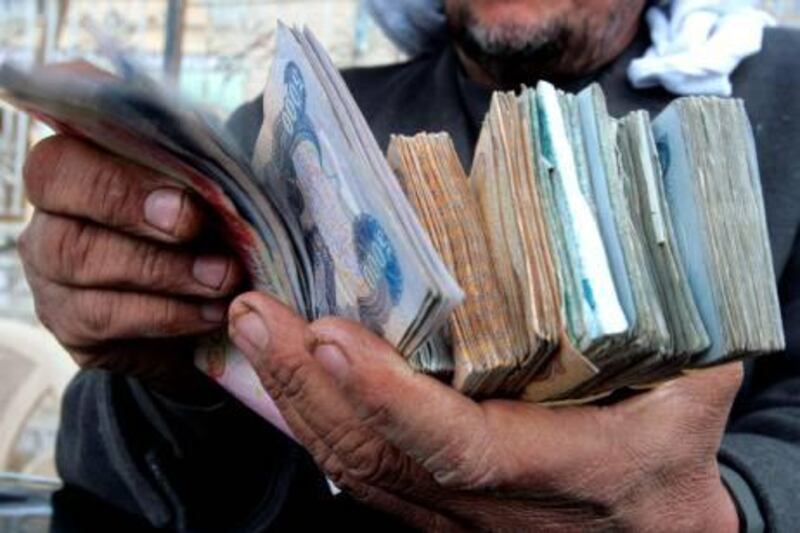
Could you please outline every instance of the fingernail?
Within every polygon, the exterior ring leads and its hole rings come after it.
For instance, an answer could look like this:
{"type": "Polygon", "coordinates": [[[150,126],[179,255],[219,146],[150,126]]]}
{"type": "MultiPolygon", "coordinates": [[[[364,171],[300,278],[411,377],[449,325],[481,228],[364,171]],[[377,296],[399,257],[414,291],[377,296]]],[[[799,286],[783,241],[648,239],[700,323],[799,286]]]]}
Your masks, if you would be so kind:
{"type": "Polygon", "coordinates": [[[193,277],[202,284],[213,289],[219,289],[223,283],[227,275],[230,265],[230,261],[225,257],[205,256],[195,260],[192,271],[193,277]]]}
{"type": "Polygon", "coordinates": [[[234,319],[231,329],[233,340],[239,344],[239,341],[243,341],[250,345],[250,347],[261,352],[268,347],[269,341],[269,333],[262,319],[257,313],[250,311],[234,319]]]}
{"type": "Polygon", "coordinates": [[[219,323],[223,321],[227,313],[227,306],[220,303],[212,303],[210,304],[206,304],[201,307],[201,315],[203,319],[209,322],[219,323]]]}
{"type": "Polygon", "coordinates": [[[330,344],[320,344],[314,350],[313,355],[328,374],[329,374],[336,380],[341,382],[345,379],[350,368],[350,364],[346,357],[336,345],[330,344]]]}
{"type": "Polygon", "coordinates": [[[169,233],[173,232],[177,223],[183,200],[183,195],[179,190],[166,188],[154,191],[148,195],[145,201],[144,210],[144,215],[145,219],[149,224],[162,231],[169,233]]]}

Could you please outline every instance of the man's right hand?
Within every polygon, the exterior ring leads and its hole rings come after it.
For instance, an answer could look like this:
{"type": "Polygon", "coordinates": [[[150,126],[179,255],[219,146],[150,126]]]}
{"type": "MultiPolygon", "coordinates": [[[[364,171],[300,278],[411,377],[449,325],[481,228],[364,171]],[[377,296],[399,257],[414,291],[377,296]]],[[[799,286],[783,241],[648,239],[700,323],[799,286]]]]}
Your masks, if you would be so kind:
{"type": "Polygon", "coordinates": [[[198,237],[205,228],[203,212],[191,195],[163,175],[112,155],[73,137],[58,134],[39,143],[29,154],[24,173],[28,197],[36,210],[19,243],[19,250],[34,297],[37,315],[82,367],[99,367],[140,377],[168,390],[190,375],[192,338],[219,328],[225,320],[228,298],[242,281],[243,269],[229,253],[199,253],[198,237]]]}

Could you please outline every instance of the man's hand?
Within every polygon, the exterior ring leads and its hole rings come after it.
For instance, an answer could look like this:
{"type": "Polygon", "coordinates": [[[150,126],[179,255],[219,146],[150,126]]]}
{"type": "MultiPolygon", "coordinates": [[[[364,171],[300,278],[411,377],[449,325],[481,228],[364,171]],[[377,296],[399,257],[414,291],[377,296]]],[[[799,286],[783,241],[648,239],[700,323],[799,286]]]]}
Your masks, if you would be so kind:
{"type": "Polygon", "coordinates": [[[354,323],[339,319],[323,319],[309,325],[278,302],[256,292],[240,296],[231,306],[229,331],[233,340],[248,357],[296,435],[335,484],[369,504],[398,515],[414,525],[432,530],[468,528],[515,531],[532,530],[737,531],[738,521],[733,503],[721,481],[716,456],[728,414],[743,374],[740,363],[696,373],[608,407],[589,406],[550,408],[514,401],[495,400],[476,403],[431,378],[413,372],[401,357],[384,341],[354,323]]]}
{"type": "Polygon", "coordinates": [[[165,177],[71,137],[59,135],[43,141],[30,152],[24,172],[28,197],[36,209],[31,222],[20,239],[19,250],[41,322],[50,329],[81,366],[99,367],[137,375],[167,388],[189,376],[191,337],[220,327],[225,318],[226,297],[242,280],[242,269],[232,257],[223,253],[197,253],[192,246],[203,228],[203,213],[189,195],[165,177]]]}

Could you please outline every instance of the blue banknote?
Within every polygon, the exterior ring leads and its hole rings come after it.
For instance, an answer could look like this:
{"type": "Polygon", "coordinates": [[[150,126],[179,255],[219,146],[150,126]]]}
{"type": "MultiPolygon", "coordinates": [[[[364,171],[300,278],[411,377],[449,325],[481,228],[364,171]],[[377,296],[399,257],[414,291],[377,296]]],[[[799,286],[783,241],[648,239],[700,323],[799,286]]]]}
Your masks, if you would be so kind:
{"type": "Polygon", "coordinates": [[[376,144],[364,138],[371,137],[351,97],[341,89],[338,73],[325,61],[308,34],[280,26],[278,32],[277,52],[263,96],[263,123],[255,145],[253,161],[261,188],[273,195],[285,218],[295,222],[290,232],[305,255],[306,278],[312,280],[309,288],[310,318],[328,315],[344,316],[357,320],[405,351],[414,351],[431,332],[431,318],[447,314],[460,299],[460,291],[421,229],[408,231],[409,222],[420,226],[376,144]]]}

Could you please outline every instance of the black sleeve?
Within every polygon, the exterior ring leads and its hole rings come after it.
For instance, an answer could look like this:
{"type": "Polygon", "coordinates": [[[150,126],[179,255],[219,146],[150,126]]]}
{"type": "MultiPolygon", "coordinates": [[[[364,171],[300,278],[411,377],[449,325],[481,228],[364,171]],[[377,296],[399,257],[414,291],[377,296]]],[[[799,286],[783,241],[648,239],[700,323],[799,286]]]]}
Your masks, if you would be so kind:
{"type": "Polygon", "coordinates": [[[720,453],[721,464],[733,469],[744,480],[751,490],[767,531],[796,531],[800,520],[800,246],[796,243],[781,282],[780,291],[787,347],[784,353],[762,357],[753,362],[745,387],[737,401],[720,453]]]}
{"type": "Polygon", "coordinates": [[[85,530],[80,524],[91,524],[94,531],[103,516],[116,528],[131,524],[180,531],[281,529],[281,525],[301,524],[308,511],[324,507],[331,497],[325,481],[303,449],[233,399],[221,393],[218,401],[206,406],[182,405],[147,389],[136,380],[97,370],[83,370],[72,383],[65,394],[57,448],[57,468],[66,486],[54,501],[55,530],[61,524],[64,530],[85,530]]]}

